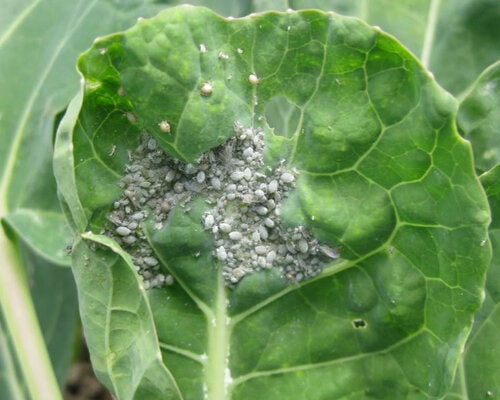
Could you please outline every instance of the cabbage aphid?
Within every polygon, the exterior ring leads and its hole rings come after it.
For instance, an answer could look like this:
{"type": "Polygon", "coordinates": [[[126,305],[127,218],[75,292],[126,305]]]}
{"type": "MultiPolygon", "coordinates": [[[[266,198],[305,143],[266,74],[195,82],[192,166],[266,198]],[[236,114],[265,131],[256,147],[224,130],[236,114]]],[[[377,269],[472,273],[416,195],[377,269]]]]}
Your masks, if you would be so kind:
{"type": "Polygon", "coordinates": [[[160,128],[161,131],[165,133],[169,133],[170,131],[170,125],[167,121],[163,120],[158,124],[160,128]]]}
{"type": "Polygon", "coordinates": [[[255,86],[256,85],[259,83],[259,79],[256,75],[252,73],[252,74],[249,75],[248,80],[251,84],[255,86]]]}
{"type": "Polygon", "coordinates": [[[213,90],[213,85],[208,82],[207,82],[203,84],[200,90],[201,95],[205,96],[209,96],[212,94],[213,90]]]}

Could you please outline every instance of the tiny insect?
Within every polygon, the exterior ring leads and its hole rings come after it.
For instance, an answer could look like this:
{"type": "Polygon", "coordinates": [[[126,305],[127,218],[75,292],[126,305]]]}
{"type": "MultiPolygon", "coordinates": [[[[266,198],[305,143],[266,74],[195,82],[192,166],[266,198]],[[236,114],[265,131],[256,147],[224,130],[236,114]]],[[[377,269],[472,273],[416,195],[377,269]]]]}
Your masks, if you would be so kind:
{"type": "Polygon", "coordinates": [[[113,145],[110,152],[109,151],[109,155],[110,157],[114,156],[114,155],[116,151],[116,145],[113,145]]]}
{"type": "Polygon", "coordinates": [[[203,84],[200,90],[201,94],[201,95],[205,96],[209,96],[212,94],[213,90],[213,85],[208,82],[207,82],[203,84]]]}
{"type": "Polygon", "coordinates": [[[165,119],[158,124],[162,132],[169,133],[170,131],[170,124],[165,119]]]}
{"type": "Polygon", "coordinates": [[[257,85],[259,83],[259,79],[256,74],[253,74],[253,73],[249,75],[248,80],[252,85],[257,85]]]}
{"type": "Polygon", "coordinates": [[[229,56],[225,53],[221,51],[220,53],[219,51],[218,58],[224,60],[230,59],[229,58],[229,56]]]}
{"type": "Polygon", "coordinates": [[[137,118],[133,113],[129,112],[128,113],[127,111],[126,116],[130,123],[135,123],[137,122],[137,118]]]}
{"type": "Polygon", "coordinates": [[[319,248],[323,254],[332,259],[336,259],[340,258],[339,248],[332,248],[326,245],[320,245],[319,248]]]}

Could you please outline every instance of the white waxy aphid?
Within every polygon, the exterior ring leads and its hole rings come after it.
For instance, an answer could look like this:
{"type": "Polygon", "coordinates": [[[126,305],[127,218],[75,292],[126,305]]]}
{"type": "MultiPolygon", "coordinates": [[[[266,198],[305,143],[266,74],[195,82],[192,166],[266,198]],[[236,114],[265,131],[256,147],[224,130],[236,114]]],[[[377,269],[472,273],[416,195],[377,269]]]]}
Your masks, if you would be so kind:
{"type": "Polygon", "coordinates": [[[306,240],[304,239],[300,239],[297,246],[299,250],[301,253],[305,253],[309,250],[309,246],[306,240]]]}
{"type": "Polygon", "coordinates": [[[156,140],[152,139],[150,139],[147,144],[148,149],[151,150],[155,150],[157,146],[156,140]]]}
{"type": "Polygon", "coordinates": [[[260,189],[256,189],[254,192],[254,196],[258,199],[260,200],[264,199],[265,195],[264,191],[260,189]]]}
{"type": "Polygon", "coordinates": [[[174,281],[174,280],[173,276],[169,275],[168,274],[165,278],[165,284],[169,286],[173,285],[174,281]]]}
{"type": "Polygon", "coordinates": [[[203,171],[199,171],[196,176],[196,181],[200,184],[204,182],[205,180],[205,172],[203,171]]]}
{"type": "Polygon", "coordinates": [[[232,273],[233,277],[237,279],[238,280],[242,278],[245,274],[245,270],[243,268],[239,267],[237,268],[235,268],[232,273]]]}
{"type": "Polygon", "coordinates": [[[233,172],[232,172],[230,176],[230,179],[233,181],[237,182],[243,179],[244,175],[243,171],[237,170],[233,172]]]}
{"type": "Polygon", "coordinates": [[[122,239],[124,243],[128,244],[132,244],[136,242],[137,240],[138,239],[134,236],[131,235],[127,236],[126,236],[122,239]]]}
{"type": "Polygon", "coordinates": [[[227,253],[224,247],[222,246],[221,246],[216,249],[216,256],[220,261],[224,261],[228,258],[227,253]]]}
{"type": "Polygon", "coordinates": [[[281,176],[280,178],[282,182],[286,183],[290,183],[294,182],[295,178],[294,175],[288,172],[284,172],[281,176]]]}
{"type": "Polygon", "coordinates": [[[211,95],[213,91],[213,87],[211,83],[207,82],[205,83],[204,83],[200,89],[200,91],[201,95],[205,96],[209,96],[211,95]]]}
{"type": "Polygon", "coordinates": [[[242,239],[242,233],[238,231],[233,231],[228,234],[228,235],[231,240],[238,241],[242,239]]]}
{"type": "Polygon", "coordinates": [[[152,257],[145,257],[144,260],[145,263],[150,266],[156,266],[158,264],[158,260],[156,258],[152,257]]]}
{"type": "Polygon", "coordinates": [[[271,180],[268,185],[268,192],[271,193],[275,193],[278,189],[278,182],[275,180],[271,180]]]}
{"type": "Polygon", "coordinates": [[[252,177],[252,173],[251,169],[247,167],[248,168],[245,168],[243,172],[243,176],[245,180],[250,181],[250,180],[252,177]]]}
{"type": "Polygon", "coordinates": [[[205,229],[210,229],[214,226],[215,220],[213,215],[211,214],[206,214],[203,221],[205,229]]]}
{"type": "Polygon", "coordinates": [[[132,223],[128,224],[128,228],[132,230],[133,230],[137,229],[138,225],[138,223],[134,221],[135,222],[130,222],[132,223]]]}
{"type": "Polygon", "coordinates": [[[205,53],[207,52],[207,48],[206,47],[203,43],[199,45],[199,49],[201,53],[205,53]]]}
{"type": "Polygon", "coordinates": [[[225,222],[221,222],[219,225],[219,229],[223,232],[228,233],[231,231],[231,225],[229,223],[225,222]]]}
{"type": "Polygon", "coordinates": [[[171,128],[169,122],[165,120],[163,120],[158,124],[159,126],[161,131],[165,133],[169,133],[171,128]]]}
{"type": "Polygon", "coordinates": [[[116,233],[121,236],[126,236],[130,235],[131,231],[128,227],[122,226],[118,226],[120,227],[116,228],[116,233]]]}
{"type": "Polygon", "coordinates": [[[266,218],[264,221],[264,225],[269,228],[273,228],[275,226],[275,222],[270,218],[266,218]]]}
{"type": "Polygon", "coordinates": [[[223,187],[222,186],[220,179],[216,177],[212,177],[210,180],[210,183],[214,190],[219,190],[223,187]]]}
{"type": "Polygon", "coordinates": [[[176,182],[174,185],[174,192],[179,194],[183,192],[184,190],[184,184],[181,182],[176,182]]]}
{"type": "Polygon", "coordinates": [[[198,172],[198,169],[191,163],[187,163],[189,164],[186,164],[184,172],[187,174],[192,175],[198,172]]]}
{"type": "Polygon", "coordinates": [[[257,85],[259,83],[259,79],[256,74],[253,74],[253,73],[249,75],[248,80],[252,85],[257,85]]]}
{"type": "Polygon", "coordinates": [[[167,173],[165,177],[165,181],[170,183],[174,181],[176,177],[176,171],[172,169],[170,169],[167,173]]]}
{"type": "Polygon", "coordinates": [[[242,54],[243,53],[243,49],[239,48],[237,48],[237,52],[238,54],[242,54]]]}
{"type": "Polygon", "coordinates": [[[255,231],[257,232],[253,232],[251,236],[253,241],[256,242],[257,242],[261,240],[261,236],[260,236],[259,232],[255,231]]]}
{"type": "Polygon", "coordinates": [[[243,155],[245,158],[252,157],[254,153],[254,149],[252,147],[248,147],[243,151],[243,155]]]}
{"type": "Polygon", "coordinates": [[[267,254],[266,258],[267,262],[271,263],[276,259],[277,255],[276,251],[272,250],[267,254]]]}
{"type": "Polygon", "coordinates": [[[115,145],[113,145],[110,152],[109,151],[109,156],[112,157],[113,157],[116,151],[117,146],[115,145]]]}
{"type": "Polygon", "coordinates": [[[267,230],[264,226],[260,225],[259,224],[258,231],[259,235],[262,240],[267,240],[269,235],[267,230]]]}
{"type": "Polygon", "coordinates": [[[268,208],[264,206],[258,206],[260,207],[256,207],[256,213],[259,215],[263,216],[268,214],[268,208]]]}
{"type": "Polygon", "coordinates": [[[268,250],[267,246],[261,245],[255,247],[255,251],[258,255],[262,255],[266,254],[268,250]]]}
{"type": "Polygon", "coordinates": [[[140,211],[135,213],[130,217],[134,220],[141,220],[145,217],[144,216],[143,212],[140,211]]]}

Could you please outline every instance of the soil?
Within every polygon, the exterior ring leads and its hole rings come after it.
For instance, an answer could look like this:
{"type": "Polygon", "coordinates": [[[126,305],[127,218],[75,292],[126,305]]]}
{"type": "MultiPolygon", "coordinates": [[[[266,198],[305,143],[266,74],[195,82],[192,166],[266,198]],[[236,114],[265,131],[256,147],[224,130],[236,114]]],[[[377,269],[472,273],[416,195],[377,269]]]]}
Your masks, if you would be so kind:
{"type": "Polygon", "coordinates": [[[94,373],[90,361],[88,351],[84,345],[80,355],[70,368],[66,382],[63,396],[64,400],[113,400],[113,398],[107,389],[99,382],[94,373]]]}

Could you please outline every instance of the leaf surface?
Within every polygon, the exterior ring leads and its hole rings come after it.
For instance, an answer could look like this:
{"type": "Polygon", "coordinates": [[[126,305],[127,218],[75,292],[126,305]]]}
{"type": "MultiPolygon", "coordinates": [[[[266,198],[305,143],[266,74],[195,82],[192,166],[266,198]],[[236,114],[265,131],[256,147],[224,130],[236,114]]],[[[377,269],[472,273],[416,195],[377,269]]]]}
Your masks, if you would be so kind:
{"type": "MultiPolygon", "coordinates": [[[[71,271],[50,270],[62,264],[68,264],[69,257],[65,256],[65,248],[73,241],[60,209],[52,167],[52,154],[56,117],[78,90],[78,77],[74,64],[78,54],[90,45],[95,37],[129,26],[140,16],[147,16],[159,10],[162,6],[153,2],[136,0],[119,3],[111,1],[9,0],[1,2],[0,25],[0,145],[0,218],[11,236],[12,242],[8,241],[3,230],[0,234],[2,262],[1,281],[6,284],[7,270],[17,277],[24,277],[22,262],[26,261],[33,268],[41,268],[31,277],[41,280],[34,283],[33,292],[25,291],[26,299],[11,299],[16,308],[7,313],[6,324],[11,324],[9,334],[16,336],[14,341],[26,349],[39,343],[39,353],[31,352],[28,359],[21,360],[19,366],[36,371],[32,374],[38,381],[31,388],[31,395],[52,398],[58,394],[43,392],[44,388],[59,389],[52,384],[50,366],[36,361],[45,361],[43,343],[37,341],[37,319],[31,318],[32,328],[27,328],[26,319],[19,317],[12,325],[12,317],[19,313],[36,317],[20,305],[32,303],[29,294],[33,295],[45,337],[48,341],[54,366],[60,382],[64,379],[69,360],[70,347],[60,348],[54,344],[55,334],[59,345],[64,346],[75,338],[76,293],[71,283],[71,271]],[[40,259],[18,260],[14,255],[19,254],[40,255],[40,259]],[[57,285],[61,285],[57,293],[52,292],[57,285]],[[53,263],[49,269],[47,261],[53,263]],[[72,307],[73,316],[68,310],[72,307]]],[[[3,384],[15,386],[29,382],[25,371],[0,368],[5,374],[0,390],[8,390],[3,384]]],[[[18,346],[15,356],[23,357],[18,346]]],[[[27,287],[28,283],[19,281],[17,285],[27,287]]],[[[2,288],[3,294],[13,297],[7,291],[2,288]]],[[[2,300],[2,308],[8,304],[2,300]]],[[[7,394],[1,398],[11,398],[7,394]]],[[[16,296],[22,296],[18,290],[16,296]]]]}
{"type": "Polygon", "coordinates": [[[481,176],[481,182],[488,196],[492,217],[492,222],[489,229],[489,239],[485,238],[481,244],[485,246],[491,245],[493,252],[493,257],[488,269],[485,292],[485,298],[480,310],[476,313],[472,332],[467,342],[457,373],[454,387],[447,399],[470,399],[495,398],[500,391],[500,373],[498,359],[500,355],[500,349],[496,333],[500,324],[499,302],[500,298],[500,238],[499,234],[500,198],[500,166],[498,158],[500,136],[495,121],[498,117],[498,111],[500,99],[500,93],[498,89],[498,78],[499,64],[495,63],[484,71],[470,89],[460,105],[458,117],[458,123],[461,133],[470,140],[473,146],[476,169],[479,173],[486,171],[481,176]]]}
{"type": "Polygon", "coordinates": [[[486,69],[471,86],[467,94],[461,102],[458,115],[457,123],[464,137],[471,141],[474,153],[475,166],[479,173],[487,171],[493,168],[500,163],[500,135],[498,131],[500,124],[500,60],[486,69]]]}
{"type": "MultiPolygon", "coordinates": [[[[84,237],[105,246],[92,251],[92,243],[81,242],[74,258],[84,323],[93,340],[91,346],[97,372],[114,392],[125,398],[134,398],[130,380],[120,380],[133,365],[133,371],[146,371],[152,358],[141,356],[161,351],[165,370],[155,361],[154,372],[174,379],[164,379],[163,395],[188,399],[323,398],[439,398],[448,391],[463,346],[471,327],[471,316],[479,307],[486,268],[490,257],[489,248],[479,245],[486,235],[489,218],[488,204],[473,169],[470,146],[458,136],[453,122],[457,103],[441,89],[410,53],[389,36],[354,19],[317,11],[260,14],[240,19],[224,19],[203,8],[181,7],[169,10],[126,31],[100,39],[79,59],[79,68],[84,77],[83,101],[72,131],[64,130],[64,147],[56,161],[56,172],[71,165],[75,178],[56,174],[63,200],[76,198],[90,225],[76,228],[99,233],[122,190],[118,185],[129,156],[138,145],[143,131],[149,131],[166,153],[188,162],[232,137],[234,122],[266,131],[266,162],[273,166],[282,159],[300,172],[295,189],[283,206],[282,220],[289,225],[303,224],[323,243],[341,248],[341,259],[330,262],[321,275],[296,285],[272,270],[249,276],[232,289],[224,287],[218,262],[212,257],[213,241],[200,221],[207,206],[203,199],[193,200],[188,213],[175,206],[161,229],[147,222],[144,228],[162,269],[175,277],[175,284],[144,292],[125,253],[111,241],[87,232],[84,237]],[[207,96],[200,90],[207,81],[214,90],[207,96]],[[115,301],[128,312],[124,315],[115,314],[115,301]],[[169,121],[170,132],[162,132],[161,121],[169,121]],[[265,119],[278,108],[282,117],[265,119]],[[249,83],[250,73],[258,76],[258,84],[249,83]],[[124,365],[114,360],[126,358],[124,365]]],[[[137,390],[150,387],[150,379],[133,373],[137,390]]],[[[162,398],[157,390],[149,398],[162,398]]]]}
{"type": "Polygon", "coordinates": [[[412,51],[435,76],[438,82],[453,94],[458,95],[468,87],[487,66],[498,60],[500,49],[498,38],[500,34],[500,3],[495,0],[428,0],[424,1],[404,0],[396,2],[389,0],[311,0],[269,1],[257,0],[253,2],[254,11],[270,10],[305,9],[315,8],[358,17],[370,24],[378,26],[393,35],[412,51]]]}

